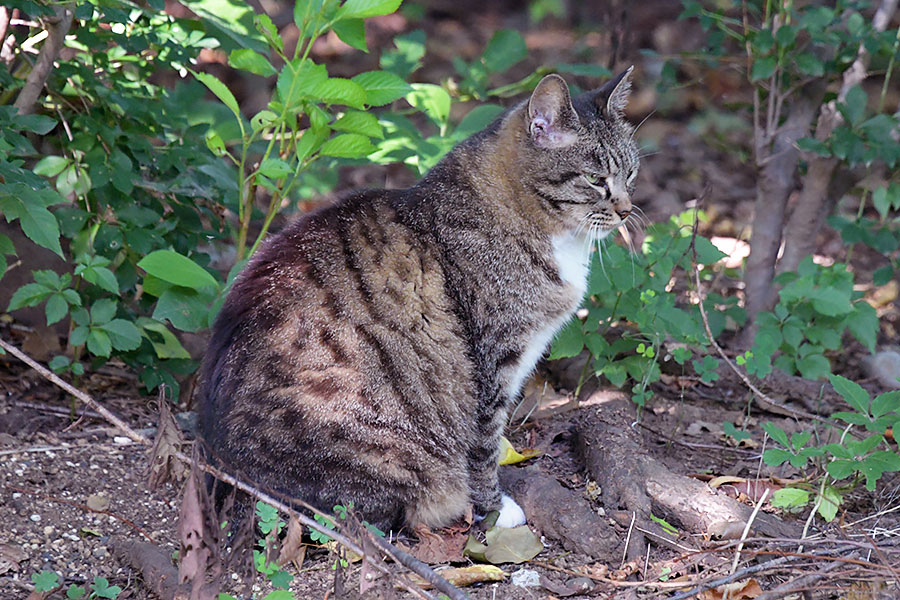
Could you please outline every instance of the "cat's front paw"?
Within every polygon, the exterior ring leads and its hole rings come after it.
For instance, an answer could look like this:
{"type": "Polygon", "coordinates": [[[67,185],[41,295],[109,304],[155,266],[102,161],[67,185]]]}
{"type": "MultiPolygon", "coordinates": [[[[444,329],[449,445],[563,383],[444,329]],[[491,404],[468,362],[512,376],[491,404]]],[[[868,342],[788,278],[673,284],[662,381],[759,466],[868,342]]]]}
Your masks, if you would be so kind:
{"type": "Polygon", "coordinates": [[[526,518],[523,509],[509,496],[503,493],[501,501],[501,506],[499,511],[499,515],[494,526],[505,528],[513,528],[525,524],[526,518]]]}

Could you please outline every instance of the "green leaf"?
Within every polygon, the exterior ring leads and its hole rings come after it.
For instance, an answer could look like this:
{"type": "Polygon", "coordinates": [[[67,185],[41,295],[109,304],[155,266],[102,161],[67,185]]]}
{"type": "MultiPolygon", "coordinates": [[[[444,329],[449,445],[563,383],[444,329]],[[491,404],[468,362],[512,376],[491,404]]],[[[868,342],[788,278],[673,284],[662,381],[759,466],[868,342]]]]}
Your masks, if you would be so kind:
{"type": "Polygon", "coordinates": [[[794,60],[797,67],[802,74],[814,77],[821,77],[825,71],[825,65],[820,59],[813,54],[809,53],[802,53],[795,56],[794,60]]]}
{"type": "Polygon", "coordinates": [[[697,236],[694,241],[699,263],[705,265],[711,265],[717,262],[721,259],[727,256],[727,254],[718,249],[710,240],[702,236],[697,236]]]}
{"type": "Polygon", "coordinates": [[[228,64],[237,69],[247,71],[265,77],[273,76],[277,72],[268,59],[261,54],[251,49],[244,48],[233,50],[229,56],[228,64]]]}
{"type": "Polygon", "coordinates": [[[197,291],[186,287],[175,286],[164,291],[158,300],[152,316],[157,321],[167,320],[176,328],[183,331],[195,332],[206,327],[207,323],[208,304],[197,291]]]}
{"type": "Polygon", "coordinates": [[[831,287],[815,288],[811,296],[813,306],[817,312],[830,316],[837,316],[849,313],[853,310],[848,294],[838,289],[831,287]]]}
{"type": "Polygon", "coordinates": [[[0,234],[0,256],[7,254],[17,255],[14,245],[8,236],[4,234],[0,234]]]}
{"type": "Polygon", "coordinates": [[[294,109],[299,103],[302,98],[328,79],[327,68],[323,65],[318,65],[308,60],[302,60],[286,62],[277,79],[276,86],[281,100],[288,109],[294,109]]]}
{"type": "Polygon", "coordinates": [[[891,207],[891,199],[888,195],[888,187],[882,186],[874,191],[872,194],[872,201],[881,218],[884,219],[891,207]]]}
{"type": "Polygon", "coordinates": [[[368,71],[355,76],[351,79],[364,89],[366,94],[366,104],[373,106],[383,106],[407,95],[413,89],[410,85],[393,73],[385,71],[368,71]]]}
{"type": "Polygon", "coordinates": [[[177,338],[168,328],[164,323],[145,317],[140,317],[136,320],[136,324],[144,333],[144,334],[150,341],[158,358],[163,359],[191,359],[190,355],[177,338]]]}
{"type": "MultiPolygon", "coordinates": [[[[291,591],[284,589],[274,590],[266,595],[262,600],[297,600],[291,591]]],[[[284,571],[278,571],[275,575],[283,574],[280,580],[286,580],[286,582],[290,582],[293,576],[284,571]]],[[[276,577],[272,576],[269,580],[276,586],[276,577]]]]}
{"type": "Polygon", "coordinates": [[[69,600],[82,600],[86,592],[84,588],[76,585],[71,585],[66,592],[66,598],[69,600]]]}
{"type": "Polygon", "coordinates": [[[357,108],[363,108],[367,100],[367,93],[361,85],[351,80],[342,78],[329,78],[316,86],[310,93],[311,96],[319,100],[328,104],[340,104],[357,108]]]}
{"type": "Polygon", "coordinates": [[[855,126],[862,122],[865,112],[868,98],[865,92],[860,85],[856,85],[849,90],[845,98],[843,106],[843,112],[851,126],[855,126]]]}
{"type": "Polygon", "coordinates": [[[31,578],[35,585],[35,591],[43,593],[54,589],[60,585],[59,580],[59,575],[53,571],[47,570],[43,570],[39,573],[32,573],[31,578]]]}
{"type": "Polygon", "coordinates": [[[114,274],[109,269],[100,266],[85,268],[80,274],[87,281],[94,284],[103,289],[117,295],[120,295],[118,282],[114,274]]]}
{"type": "Polygon", "coordinates": [[[61,293],[57,293],[50,296],[47,300],[45,308],[46,317],[48,326],[60,321],[69,313],[69,306],[64,297],[61,293]]]}
{"type": "Polygon", "coordinates": [[[234,47],[252,48],[258,51],[265,51],[265,46],[258,32],[259,22],[264,15],[256,15],[251,4],[243,2],[235,2],[231,0],[185,0],[184,5],[199,16],[206,27],[213,35],[227,49],[234,47]]]}
{"type": "Polygon", "coordinates": [[[847,321],[847,326],[853,336],[871,352],[874,352],[878,334],[880,330],[880,322],[876,310],[871,305],[864,301],[860,301],[855,304],[852,316],[847,321]]]}
{"type": "Polygon", "coordinates": [[[365,28],[363,19],[352,18],[339,21],[333,25],[332,29],[341,41],[356,49],[368,52],[365,33],[365,28]]]}
{"type": "Polygon", "coordinates": [[[444,126],[448,121],[451,103],[451,99],[448,93],[440,86],[432,84],[425,84],[417,83],[412,85],[413,91],[406,95],[406,100],[413,106],[424,112],[439,126],[444,126]]]}
{"type": "Polygon", "coordinates": [[[400,5],[402,0],[347,0],[338,11],[336,15],[336,19],[348,19],[350,18],[361,19],[390,14],[396,11],[400,5]]]}
{"type": "Polygon", "coordinates": [[[751,81],[754,82],[770,78],[774,73],[777,66],[777,58],[774,56],[766,56],[754,60],[753,66],[751,72],[751,81]]]}
{"type": "Polygon", "coordinates": [[[294,170],[286,161],[276,158],[267,158],[260,163],[259,172],[263,175],[271,179],[276,180],[286,177],[294,172],[294,170]]]}
{"type": "Polygon", "coordinates": [[[878,480],[884,472],[900,471],[900,457],[896,452],[883,450],[875,452],[870,455],[860,462],[859,470],[866,478],[866,488],[870,491],[874,491],[878,480]]]}
{"type": "Polygon", "coordinates": [[[0,210],[6,218],[7,222],[18,219],[21,227],[26,236],[39,245],[53,251],[61,258],[65,258],[62,251],[59,240],[60,235],[58,222],[55,217],[46,207],[52,204],[65,202],[64,198],[52,190],[33,190],[27,186],[20,184],[13,185],[0,185],[0,210]]]}
{"type": "Polygon", "coordinates": [[[858,412],[864,415],[868,415],[869,397],[868,393],[860,386],[856,383],[842,376],[833,374],[828,377],[834,389],[844,398],[844,400],[849,404],[858,412]]]}
{"type": "Polygon", "coordinates": [[[815,154],[823,157],[827,157],[831,156],[831,151],[825,143],[812,137],[805,137],[797,140],[796,145],[801,151],[815,154]]]}
{"type": "Polygon", "coordinates": [[[122,319],[114,319],[100,327],[109,335],[112,345],[115,349],[124,351],[133,350],[140,346],[142,337],[140,332],[136,326],[132,322],[122,319]]]}
{"type": "Polygon", "coordinates": [[[92,328],[89,333],[86,342],[87,349],[94,355],[103,357],[107,357],[111,356],[112,346],[109,336],[102,329],[92,328]]]}
{"type": "Polygon", "coordinates": [[[791,447],[786,433],[779,427],[770,422],[765,422],[762,426],[765,432],[774,440],[786,448],[790,448],[791,447]]]}
{"type": "Polygon", "coordinates": [[[737,429],[733,423],[727,421],[723,423],[723,433],[731,437],[737,441],[741,441],[743,440],[750,439],[751,435],[745,431],[737,429]]]}
{"type": "Polygon", "coordinates": [[[813,380],[823,377],[828,376],[831,371],[830,361],[822,354],[812,353],[796,361],[796,365],[802,377],[813,380]]]}
{"type": "Polygon", "coordinates": [[[380,139],[384,138],[383,130],[374,114],[361,111],[348,111],[330,126],[333,130],[359,134],[380,139]]]}
{"type": "Polygon", "coordinates": [[[116,313],[118,304],[114,299],[103,298],[94,302],[91,307],[90,314],[92,325],[101,325],[107,323],[112,320],[116,313]]]}
{"type": "Polygon", "coordinates": [[[877,418],[893,411],[900,413],[900,390],[894,390],[877,395],[872,402],[871,412],[873,417],[877,418]]]}
{"type": "Polygon", "coordinates": [[[503,72],[527,57],[528,51],[524,38],[519,32],[509,29],[502,29],[494,33],[482,55],[482,59],[486,69],[490,72],[503,72]]]}
{"type": "Polygon", "coordinates": [[[191,71],[194,76],[200,81],[217,97],[226,105],[240,122],[242,118],[238,104],[234,96],[225,84],[220,81],[214,76],[210,74],[201,72],[191,71]]]}
{"type": "Polygon", "coordinates": [[[577,356],[584,348],[584,340],[583,327],[581,322],[577,317],[573,317],[557,334],[552,344],[549,359],[552,360],[569,357],[577,356]]]}
{"type": "Polygon", "coordinates": [[[119,586],[110,586],[108,580],[102,577],[95,577],[91,587],[94,591],[94,594],[99,598],[105,598],[108,600],[114,600],[122,590],[119,586]]]}
{"type": "MultiPolygon", "coordinates": [[[[425,33],[421,30],[415,30],[406,34],[394,37],[394,43],[397,49],[388,51],[382,53],[379,63],[381,68],[391,72],[403,80],[421,66],[421,60],[425,53],[425,33]]],[[[403,96],[406,92],[398,96],[398,98],[403,96]]]]}
{"type": "Polygon", "coordinates": [[[788,488],[790,487],[777,490],[773,493],[771,503],[775,508],[790,509],[805,507],[809,501],[809,492],[798,488],[788,488]]]}
{"type": "Polygon", "coordinates": [[[858,464],[855,460],[841,459],[837,459],[830,462],[826,465],[826,470],[831,477],[837,480],[845,479],[853,474],[857,469],[858,464]]]}
{"type": "Polygon", "coordinates": [[[837,513],[838,508],[843,500],[840,492],[831,486],[827,486],[822,490],[821,499],[817,511],[827,523],[833,521],[837,513]]]}
{"type": "Polygon", "coordinates": [[[776,448],[771,448],[764,451],[763,456],[763,461],[770,466],[778,466],[794,458],[794,455],[789,452],[788,451],[776,448]]]}
{"type": "Polygon", "coordinates": [[[20,287],[14,293],[6,310],[13,311],[26,306],[36,306],[55,291],[37,283],[29,283],[20,287]]]}
{"type": "Polygon", "coordinates": [[[207,271],[188,258],[172,250],[156,250],[144,258],[136,264],[148,273],[158,278],[173,284],[197,290],[212,286],[218,290],[218,283],[207,271]]]}
{"type": "Polygon", "coordinates": [[[49,155],[44,157],[34,166],[33,171],[35,174],[47,177],[53,177],[57,175],[68,166],[70,160],[62,156],[49,155]]]}
{"type": "Polygon", "coordinates": [[[346,158],[362,158],[375,151],[375,149],[368,137],[359,134],[351,133],[338,135],[326,141],[322,146],[320,150],[320,154],[327,156],[341,157],[346,158]]]}

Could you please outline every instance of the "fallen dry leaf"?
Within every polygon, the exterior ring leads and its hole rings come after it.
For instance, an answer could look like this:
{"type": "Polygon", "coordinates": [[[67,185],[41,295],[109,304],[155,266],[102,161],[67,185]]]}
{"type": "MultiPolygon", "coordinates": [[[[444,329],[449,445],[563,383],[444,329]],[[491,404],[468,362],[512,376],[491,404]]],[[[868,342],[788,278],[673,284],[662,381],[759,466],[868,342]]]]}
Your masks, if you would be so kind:
{"type": "MultiPolygon", "coordinates": [[[[471,565],[471,566],[459,568],[449,568],[438,571],[439,574],[453,585],[459,587],[463,587],[479,583],[503,581],[508,575],[501,569],[493,565],[471,565]]],[[[429,589],[432,587],[430,583],[417,576],[411,577],[415,584],[424,589],[429,589]]]]}
{"type": "Polygon", "coordinates": [[[463,551],[468,537],[464,530],[443,530],[439,532],[433,532],[426,527],[422,526],[414,529],[419,541],[409,553],[425,563],[432,564],[463,561],[463,551]]]}
{"type": "Polygon", "coordinates": [[[729,600],[742,600],[755,598],[762,594],[762,590],[758,583],[755,579],[750,579],[745,581],[741,581],[723,585],[712,589],[705,590],[698,595],[701,600],[722,600],[727,590],[729,600]]]}
{"type": "Polygon", "coordinates": [[[165,394],[165,386],[160,386],[158,401],[160,413],[156,436],[150,454],[149,469],[149,485],[153,489],[168,481],[178,482],[184,479],[187,474],[187,467],[175,457],[175,453],[181,449],[185,442],[184,437],[169,407],[165,394]]]}
{"type": "Polygon", "coordinates": [[[303,531],[302,526],[296,518],[292,516],[289,521],[286,533],[280,549],[278,561],[278,566],[284,566],[290,562],[300,571],[305,557],[306,547],[302,542],[303,531]]]}
{"type": "Polygon", "coordinates": [[[464,549],[463,554],[474,559],[494,564],[509,563],[519,564],[533,558],[543,550],[543,545],[539,537],[526,525],[510,528],[491,527],[485,534],[485,543],[481,543],[475,536],[470,535],[464,549]]]}
{"type": "Polygon", "coordinates": [[[500,452],[499,465],[512,465],[538,456],[542,453],[534,448],[525,449],[520,452],[516,450],[505,436],[501,436],[500,447],[500,452]]]}
{"type": "Polygon", "coordinates": [[[97,511],[105,511],[109,506],[109,499],[101,494],[93,494],[88,497],[86,501],[86,505],[91,509],[97,511]]]}

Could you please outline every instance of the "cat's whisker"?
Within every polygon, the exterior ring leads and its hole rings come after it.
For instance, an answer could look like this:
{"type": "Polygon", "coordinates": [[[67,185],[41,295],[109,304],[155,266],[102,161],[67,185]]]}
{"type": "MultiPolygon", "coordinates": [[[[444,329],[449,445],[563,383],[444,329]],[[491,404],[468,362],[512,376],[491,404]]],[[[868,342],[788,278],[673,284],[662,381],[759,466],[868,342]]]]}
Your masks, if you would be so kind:
{"type": "Polygon", "coordinates": [[[642,126],[650,117],[654,115],[657,109],[651,110],[633,130],[631,135],[631,139],[633,139],[638,131],[642,126]]]}
{"type": "Polygon", "coordinates": [[[641,223],[643,230],[650,226],[650,222],[643,210],[638,206],[633,205],[631,215],[641,223]]]}
{"type": "Polygon", "coordinates": [[[638,157],[639,160],[661,153],[658,150],[656,151],[651,152],[644,154],[639,154],[638,157]]]}

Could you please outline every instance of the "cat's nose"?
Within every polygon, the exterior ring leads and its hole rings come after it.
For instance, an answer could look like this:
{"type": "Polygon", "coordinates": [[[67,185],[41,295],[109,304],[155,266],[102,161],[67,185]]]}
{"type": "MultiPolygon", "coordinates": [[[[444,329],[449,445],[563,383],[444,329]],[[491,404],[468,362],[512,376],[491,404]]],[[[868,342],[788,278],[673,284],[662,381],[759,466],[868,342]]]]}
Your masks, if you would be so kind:
{"type": "Polygon", "coordinates": [[[614,209],[617,215],[623,220],[624,220],[631,214],[632,210],[632,205],[630,199],[626,197],[616,198],[614,205],[614,209]]]}
{"type": "Polygon", "coordinates": [[[632,210],[630,208],[626,209],[617,209],[616,212],[619,217],[623,220],[624,220],[631,214],[632,210]]]}

